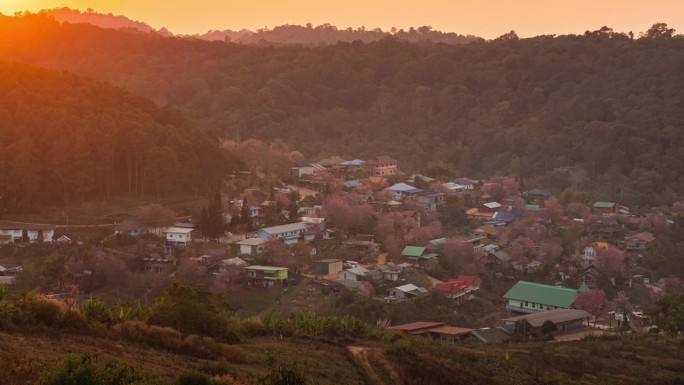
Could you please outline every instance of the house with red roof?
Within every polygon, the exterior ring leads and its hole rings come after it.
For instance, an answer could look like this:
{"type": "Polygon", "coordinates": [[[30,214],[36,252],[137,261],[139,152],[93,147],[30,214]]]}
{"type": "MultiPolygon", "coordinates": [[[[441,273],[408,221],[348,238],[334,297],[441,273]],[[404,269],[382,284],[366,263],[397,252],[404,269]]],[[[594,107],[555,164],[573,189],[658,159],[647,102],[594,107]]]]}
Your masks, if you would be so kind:
{"type": "Polygon", "coordinates": [[[462,275],[454,279],[451,279],[446,282],[436,284],[433,288],[433,291],[446,297],[446,298],[453,299],[458,303],[462,303],[475,297],[472,292],[479,289],[481,284],[481,280],[479,277],[470,275],[462,275]]]}

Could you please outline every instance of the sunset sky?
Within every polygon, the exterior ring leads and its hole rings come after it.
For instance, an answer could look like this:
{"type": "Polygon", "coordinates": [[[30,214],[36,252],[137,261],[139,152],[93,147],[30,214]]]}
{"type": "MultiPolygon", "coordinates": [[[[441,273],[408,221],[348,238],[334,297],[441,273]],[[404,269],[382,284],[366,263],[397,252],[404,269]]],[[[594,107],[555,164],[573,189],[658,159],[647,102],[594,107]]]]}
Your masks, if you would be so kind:
{"type": "Polygon", "coordinates": [[[664,22],[684,34],[684,0],[631,1],[619,0],[438,0],[409,1],[405,0],[196,0],[190,1],[166,0],[0,0],[0,13],[9,14],[25,10],[35,11],[65,6],[75,9],[85,10],[91,8],[98,12],[120,14],[149,24],[155,28],[165,27],[178,34],[202,33],[212,29],[254,29],[285,24],[328,23],[343,28],[364,26],[368,28],[380,27],[386,30],[392,27],[407,29],[412,26],[429,25],[438,30],[477,35],[486,38],[493,38],[514,29],[522,38],[544,34],[580,34],[589,29],[594,30],[606,25],[619,32],[643,32],[656,22],[664,22]]]}

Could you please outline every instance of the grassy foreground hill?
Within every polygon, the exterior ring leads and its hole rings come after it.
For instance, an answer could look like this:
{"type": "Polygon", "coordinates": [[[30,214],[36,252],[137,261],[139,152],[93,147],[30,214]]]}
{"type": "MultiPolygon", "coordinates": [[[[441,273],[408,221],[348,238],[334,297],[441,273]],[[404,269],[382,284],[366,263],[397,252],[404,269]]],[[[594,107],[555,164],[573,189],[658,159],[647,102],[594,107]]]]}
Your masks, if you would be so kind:
{"type": "Polygon", "coordinates": [[[276,336],[250,337],[235,345],[222,345],[209,354],[187,348],[175,350],[123,338],[114,331],[101,331],[97,333],[56,333],[44,332],[0,332],[0,382],[6,385],[37,383],[69,356],[99,356],[101,362],[113,361],[121,367],[133,367],[136,372],[149,378],[150,383],[172,383],[177,376],[188,371],[198,371],[233,384],[252,384],[271,373],[277,365],[295,369],[309,383],[326,384],[465,384],[681,384],[684,379],[684,345],[681,340],[667,340],[652,336],[626,336],[606,337],[574,342],[517,344],[494,346],[458,346],[442,344],[415,337],[403,337],[387,343],[347,339],[339,341],[303,336],[280,337],[276,336]]]}

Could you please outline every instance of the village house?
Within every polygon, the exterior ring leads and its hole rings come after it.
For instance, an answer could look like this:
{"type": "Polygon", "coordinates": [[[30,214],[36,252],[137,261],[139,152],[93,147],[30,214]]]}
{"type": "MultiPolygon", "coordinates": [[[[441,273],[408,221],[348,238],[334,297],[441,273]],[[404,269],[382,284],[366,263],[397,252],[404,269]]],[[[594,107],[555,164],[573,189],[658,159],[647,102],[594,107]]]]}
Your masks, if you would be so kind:
{"type": "Polygon", "coordinates": [[[588,288],[595,288],[597,283],[598,276],[598,272],[597,272],[593,263],[590,263],[585,266],[576,274],[575,278],[575,282],[579,285],[584,285],[588,288]]]}
{"type": "Polygon", "coordinates": [[[466,190],[465,187],[459,184],[452,182],[448,182],[440,185],[450,193],[454,194],[457,193],[462,193],[466,190]]]}
{"type": "Polygon", "coordinates": [[[426,247],[416,246],[406,246],[402,251],[401,256],[406,258],[410,261],[416,263],[433,260],[439,255],[437,254],[428,252],[426,247]]]}
{"type": "Polygon", "coordinates": [[[298,242],[300,238],[302,238],[306,230],[306,225],[303,221],[289,224],[270,227],[261,229],[257,233],[257,237],[263,239],[277,239],[282,241],[287,244],[293,244],[298,242]]]}
{"type": "Polygon", "coordinates": [[[357,281],[364,280],[369,274],[369,270],[363,267],[355,267],[338,272],[338,280],[348,280],[357,281]]]}
{"type": "Polygon", "coordinates": [[[558,309],[558,308],[567,309],[571,307],[579,291],[573,289],[523,281],[519,281],[503,296],[508,300],[506,308],[511,311],[521,313],[528,313],[558,309]]]}
{"type": "Polygon", "coordinates": [[[430,252],[435,252],[437,251],[446,243],[447,239],[443,237],[442,238],[432,239],[434,240],[429,240],[427,244],[426,245],[427,250],[430,252]]]}
{"type": "Polygon", "coordinates": [[[500,327],[491,328],[487,327],[474,330],[470,333],[474,340],[481,344],[487,344],[502,343],[508,341],[510,338],[510,334],[504,329],[500,327]]]}
{"type": "Polygon", "coordinates": [[[630,251],[644,251],[648,249],[650,245],[656,238],[652,233],[648,232],[642,232],[626,237],[624,241],[625,248],[630,251]]]}
{"type": "Polygon", "coordinates": [[[552,333],[575,331],[584,327],[588,320],[590,314],[584,310],[572,309],[553,309],[555,310],[543,311],[502,319],[502,327],[511,334],[515,329],[516,323],[520,321],[525,320],[533,329],[529,331],[530,335],[539,333],[545,323],[550,322],[554,325],[557,330],[552,333]]]}
{"type": "Polygon", "coordinates": [[[497,250],[499,249],[494,247],[490,247],[485,249],[486,253],[483,258],[483,262],[485,265],[502,266],[508,266],[512,260],[512,257],[504,250],[497,250]]]}
{"type": "Polygon", "coordinates": [[[582,254],[581,256],[583,265],[591,264],[595,261],[598,254],[600,250],[604,250],[608,248],[609,244],[606,242],[593,242],[588,245],[582,250],[582,254]]]}
{"type": "Polygon", "coordinates": [[[256,256],[260,254],[264,251],[265,247],[266,239],[258,238],[248,238],[235,243],[235,244],[239,246],[239,255],[245,255],[256,256]]]}
{"type": "Polygon", "coordinates": [[[418,195],[418,200],[419,204],[425,208],[425,211],[434,212],[440,207],[445,206],[445,193],[439,192],[429,192],[418,195]]]}
{"type": "Polygon", "coordinates": [[[248,285],[252,287],[259,287],[268,288],[282,285],[288,278],[288,268],[284,267],[254,265],[246,267],[248,285]]]}
{"type": "Polygon", "coordinates": [[[365,166],[366,173],[370,176],[385,176],[396,175],[398,171],[398,162],[390,157],[388,156],[378,156],[380,157],[373,158],[366,161],[365,166]]]}
{"type": "Polygon", "coordinates": [[[29,225],[22,225],[26,239],[31,243],[42,242],[52,242],[55,230],[55,226],[51,225],[41,224],[33,224],[29,225]]]}
{"type": "Polygon", "coordinates": [[[152,270],[156,272],[160,272],[168,266],[174,265],[176,261],[175,258],[168,256],[162,256],[157,253],[153,253],[142,258],[144,270],[152,270]]]}
{"type": "Polygon", "coordinates": [[[500,203],[492,201],[493,202],[487,202],[480,205],[477,208],[479,212],[494,213],[501,210],[502,209],[502,205],[500,203]]]}
{"type": "Polygon", "coordinates": [[[479,289],[481,284],[481,279],[476,276],[462,275],[454,279],[450,279],[446,282],[438,283],[432,288],[434,292],[454,300],[458,303],[462,303],[475,297],[472,292],[479,289]]]}
{"type": "Polygon", "coordinates": [[[406,284],[401,286],[395,287],[389,290],[389,297],[393,300],[400,301],[408,298],[424,296],[428,293],[428,289],[411,284],[406,284]]]}
{"type": "Polygon", "coordinates": [[[0,225],[0,244],[18,243],[22,241],[23,234],[23,230],[20,226],[16,225],[0,225]]]}
{"type": "Polygon", "coordinates": [[[446,325],[446,323],[442,322],[414,322],[412,323],[396,325],[388,327],[388,329],[400,331],[406,334],[413,335],[421,335],[426,334],[429,330],[434,328],[439,327],[446,325]]]}
{"type": "Polygon", "coordinates": [[[551,197],[550,193],[544,190],[537,188],[536,188],[523,192],[523,196],[526,200],[528,202],[532,203],[543,204],[545,200],[551,197]]]}
{"type": "Polygon", "coordinates": [[[423,190],[407,184],[405,183],[397,183],[387,188],[392,194],[393,199],[399,201],[403,201],[407,199],[417,197],[424,192],[423,190]]]}
{"type": "Polygon", "coordinates": [[[617,214],[618,204],[614,202],[595,202],[592,206],[592,212],[598,214],[612,215],[617,214]]]}
{"type": "Polygon", "coordinates": [[[472,234],[477,237],[481,236],[485,237],[488,241],[495,241],[498,235],[498,231],[493,225],[489,224],[485,224],[485,225],[480,226],[475,229],[472,234]]]}
{"type": "Polygon", "coordinates": [[[317,162],[316,163],[316,164],[322,167],[326,170],[331,171],[335,171],[339,169],[343,166],[339,165],[345,160],[339,156],[335,155],[334,155],[317,162]]]}
{"type": "Polygon", "coordinates": [[[376,266],[376,269],[382,273],[382,279],[386,281],[398,281],[403,269],[391,262],[385,264],[376,266]]]}
{"type": "Polygon", "coordinates": [[[125,220],[117,225],[114,229],[114,235],[125,235],[135,237],[147,233],[147,226],[140,222],[132,220],[125,220]]]}
{"type": "Polygon", "coordinates": [[[453,180],[452,181],[452,182],[461,186],[466,190],[474,190],[477,185],[478,185],[479,181],[468,179],[470,178],[457,178],[453,180]]]}
{"type": "Polygon", "coordinates": [[[313,266],[315,273],[319,275],[324,275],[339,274],[343,269],[343,261],[340,259],[324,259],[320,260],[314,261],[313,266]]]}
{"type": "Polygon", "coordinates": [[[342,172],[349,175],[361,175],[364,169],[365,161],[358,159],[346,161],[339,163],[342,172]]]}
{"type": "Polygon", "coordinates": [[[474,329],[456,327],[447,325],[443,322],[413,322],[413,323],[397,325],[389,327],[388,329],[402,332],[409,335],[415,335],[433,338],[452,343],[460,342],[467,338],[474,329]]]}
{"type": "Polygon", "coordinates": [[[164,230],[164,235],[166,243],[170,245],[186,245],[192,241],[191,233],[193,232],[193,228],[177,227],[171,227],[164,230]]]}
{"type": "Polygon", "coordinates": [[[234,258],[225,259],[219,262],[219,266],[218,271],[221,274],[225,274],[234,269],[240,269],[248,266],[249,263],[242,259],[238,257],[232,257],[234,258]]]}
{"type": "Polygon", "coordinates": [[[429,329],[427,335],[432,338],[437,339],[441,341],[451,343],[453,344],[462,342],[468,338],[474,330],[470,328],[464,328],[445,325],[429,329]]]}
{"type": "Polygon", "coordinates": [[[290,170],[291,171],[291,175],[298,178],[307,175],[312,175],[317,172],[326,170],[324,167],[317,164],[313,164],[305,161],[297,161],[294,165],[290,170]]]}

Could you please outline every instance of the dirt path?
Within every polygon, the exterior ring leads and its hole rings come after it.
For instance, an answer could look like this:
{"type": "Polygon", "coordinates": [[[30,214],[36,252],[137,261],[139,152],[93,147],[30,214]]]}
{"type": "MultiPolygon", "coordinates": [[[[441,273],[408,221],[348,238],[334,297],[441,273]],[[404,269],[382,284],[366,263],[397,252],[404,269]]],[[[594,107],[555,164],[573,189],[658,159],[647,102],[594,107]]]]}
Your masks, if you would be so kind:
{"type": "Polygon", "coordinates": [[[375,385],[399,385],[403,384],[401,377],[392,366],[380,350],[361,346],[347,346],[354,359],[360,374],[366,379],[368,383],[375,385]]]}

